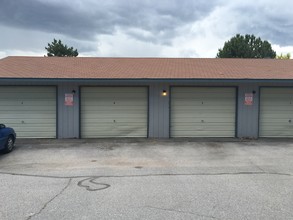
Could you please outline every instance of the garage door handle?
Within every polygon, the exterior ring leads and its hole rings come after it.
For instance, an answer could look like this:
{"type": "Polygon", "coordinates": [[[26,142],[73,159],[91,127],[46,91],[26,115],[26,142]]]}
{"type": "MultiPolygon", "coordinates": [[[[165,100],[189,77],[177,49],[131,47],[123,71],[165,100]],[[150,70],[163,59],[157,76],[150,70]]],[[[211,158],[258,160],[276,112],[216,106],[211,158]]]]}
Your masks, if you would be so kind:
{"type": "Polygon", "coordinates": [[[291,119],[287,122],[291,123],[293,121],[291,119]]]}

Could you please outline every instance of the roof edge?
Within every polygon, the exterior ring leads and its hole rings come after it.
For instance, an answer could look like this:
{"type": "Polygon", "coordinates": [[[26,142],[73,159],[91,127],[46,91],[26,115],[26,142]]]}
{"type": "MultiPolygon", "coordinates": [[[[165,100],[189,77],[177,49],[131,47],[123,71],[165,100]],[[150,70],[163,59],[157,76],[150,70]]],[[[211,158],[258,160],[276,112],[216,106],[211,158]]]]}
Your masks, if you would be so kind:
{"type": "Polygon", "coordinates": [[[293,79],[281,79],[273,78],[269,79],[255,78],[257,79],[249,78],[10,78],[0,77],[0,82],[2,81],[17,80],[24,80],[45,81],[74,81],[214,81],[266,81],[293,81],[293,79]]]}

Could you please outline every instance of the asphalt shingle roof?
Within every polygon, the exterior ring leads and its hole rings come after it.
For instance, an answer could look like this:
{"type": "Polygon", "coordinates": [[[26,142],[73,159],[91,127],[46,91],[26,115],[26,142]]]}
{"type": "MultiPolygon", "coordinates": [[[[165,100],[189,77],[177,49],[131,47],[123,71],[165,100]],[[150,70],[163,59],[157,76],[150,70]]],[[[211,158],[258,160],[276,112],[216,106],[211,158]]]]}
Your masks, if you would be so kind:
{"type": "Polygon", "coordinates": [[[20,57],[12,56],[0,59],[0,78],[32,78],[41,79],[45,78],[60,79],[154,79],[293,79],[293,60],[263,59],[229,59],[207,58],[104,58],[82,57],[20,57]]]}

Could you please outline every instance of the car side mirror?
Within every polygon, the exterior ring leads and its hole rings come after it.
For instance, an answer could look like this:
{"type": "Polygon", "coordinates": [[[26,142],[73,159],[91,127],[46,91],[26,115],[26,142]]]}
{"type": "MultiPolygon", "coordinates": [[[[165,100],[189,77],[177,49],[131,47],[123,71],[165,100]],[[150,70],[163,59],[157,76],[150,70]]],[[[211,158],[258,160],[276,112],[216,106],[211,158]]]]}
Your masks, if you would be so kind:
{"type": "Polygon", "coordinates": [[[4,124],[0,124],[0,129],[7,127],[4,125],[4,124]]]}

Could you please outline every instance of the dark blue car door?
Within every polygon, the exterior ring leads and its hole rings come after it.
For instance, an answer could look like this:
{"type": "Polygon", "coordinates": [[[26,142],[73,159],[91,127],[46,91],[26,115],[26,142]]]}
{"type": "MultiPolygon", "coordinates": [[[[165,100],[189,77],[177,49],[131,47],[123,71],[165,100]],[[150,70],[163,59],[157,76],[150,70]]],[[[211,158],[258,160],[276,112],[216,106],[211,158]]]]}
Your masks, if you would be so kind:
{"type": "Polygon", "coordinates": [[[0,128],[0,148],[1,148],[5,145],[6,139],[5,128],[0,128]]]}

